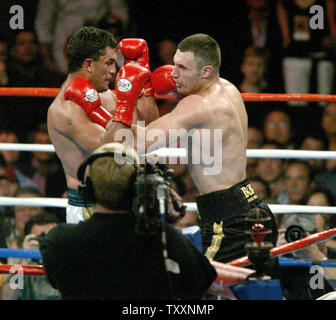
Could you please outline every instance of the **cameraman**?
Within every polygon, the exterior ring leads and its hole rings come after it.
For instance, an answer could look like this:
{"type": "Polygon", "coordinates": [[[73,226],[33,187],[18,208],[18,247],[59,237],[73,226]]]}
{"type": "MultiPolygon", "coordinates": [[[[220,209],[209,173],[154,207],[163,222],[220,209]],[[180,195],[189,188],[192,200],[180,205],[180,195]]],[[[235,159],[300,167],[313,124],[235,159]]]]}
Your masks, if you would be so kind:
{"type": "Polygon", "coordinates": [[[135,232],[136,226],[136,217],[131,208],[135,197],[134,190],[134,184],[139,163],[136,152],[132,149],[127,149],[119,143],[111,143],[99,147],[81,166],[78,170],[86,171],[85,177],[79,178],[82,182],[82,186],[94,201],[94,213],[91,218],[78,224],[61,224],[54,228],[40,244],[40,248],[43,258],[43,264],[48,278],[52,286],[60,291],[63,299],[126,299],[146,300],[161,299],[201,299],[217,276],[216,272],[209,262],[180,232],[169,225],[165,225],[167,237],[167,248],[171,272],[166,271],[163,255],[162,232],[154,234],[139,234],[135,232]]]}

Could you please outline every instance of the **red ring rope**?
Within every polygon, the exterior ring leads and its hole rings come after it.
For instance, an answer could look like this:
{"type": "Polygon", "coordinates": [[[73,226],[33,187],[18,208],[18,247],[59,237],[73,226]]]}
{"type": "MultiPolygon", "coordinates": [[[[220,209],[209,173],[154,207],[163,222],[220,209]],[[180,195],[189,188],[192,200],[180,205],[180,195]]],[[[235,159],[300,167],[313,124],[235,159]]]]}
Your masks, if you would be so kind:
{"type": "MultiPolygon", "coordinates": [[[[317,244],[317,243],[328,240],[336,235],[336,228],[331,229],[327,230],[321,232],[310,235],[306,237],[274,248],[270,250],[271,259],[279,255],[303,249],[313,244],[317,244]]],[[[250,264],[250,262],[247,256],[239,258],[227,263],[230,265],[240,267],[250,264]]]]}
{"type": "MultiPolygon", "coordinates": [[[[265,93],[241,93],[242,97],[244,101],[248,102],[259,101],[303,101],[318,102],[322,101],[329,102],[336,102],[336,95],[309,94],[303,94],[297,93],[287,94],[265,93]]],[[[55,97],[58,93],[60,89],[58,88],[38,88],[8,87],[0,88],[0,96],[24,96],[47,97],[55,97]]],[[[172,94],[162,95],[164,96],[154,95],[158,99],[171,99],[176,100],[172,94]]]]}

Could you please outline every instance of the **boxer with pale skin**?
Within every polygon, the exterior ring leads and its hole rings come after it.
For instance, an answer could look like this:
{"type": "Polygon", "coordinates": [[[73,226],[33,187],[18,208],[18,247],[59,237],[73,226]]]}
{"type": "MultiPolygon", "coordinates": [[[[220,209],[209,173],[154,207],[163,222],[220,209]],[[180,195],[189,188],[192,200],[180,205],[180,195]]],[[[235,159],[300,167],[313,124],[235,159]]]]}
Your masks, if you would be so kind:
{"type": "MultiPolygon", "coordinates": [[[[267,239],[275,245],[277,236],[276,225],[274,218],[266,203],[258,198],[247,179],[246,172],[247,160],[246,156],[248,120],[245,106],[240,93],[235,86],[228,81],[220,77],[219,72],[221,56],[220,49],[216,41],[207,35],[197,34],[186,38],[179,43],[174,58],[174,66],[161,66],[152,73],[152,83],[156,94],[166,94],[173,91],[182,98],[171,112],[152,122],[144,128],[140,128],[133,123],[132,128],[133,134],[145,136],[141,130],[146,130],[147,138],[145,144],[147,152],[154,143],[156,147],[165,147],[166,139],[157,139],[153,141],[150,137],[150,133],[154,129],[161,129],[168,139],[171,129],[179,130],[183,129],[187,132],[197,130],[202,138],[202,130],[210,132],[210,138],[206,142],[206,147],[200,143],[192,141],[192,148],[188,150],[189,160],[188,170],[198,189],[199,196],[195,198],[202,221],[202,237],[204,254],[210,259],[226,262],[244,255],[245,251],[244,244],[252,239],[244,233],[244,218],[251,208],[260,207],[266,210],[271,218],[270,226],[273,230],[273,234],[267,239]],[[209,152],[215,155],[213,163],[220,160],[220,170],[215,170],[211,175],[209,164],[201,161],[193,164],[193,148],[209,148],[209,152]],[[215,136],[215,130],[219,130],[220,135],[215,136]]],[[[169,143],[173,144],[177,142],[169,139],[169,143]]]]}
{"type": "MultiPolygon", "coordinates": [[[[69,74],[48,111],[48,132],[56,152],[62,163],[64,169],[69,190],[69,208],[67,208],[67,222],[75,223],[81,221],[91,206],[86,204],[77,192],[79,182],[76,175],[80,163],[94,150],[101,145],[113,141],[114,132],[121,124],[124,110],[132,106],[135,110],[130,121],[143,120],[147,124],[158,117],[158,110],[152,93],[144,92],[144,87],[150,78],[150,71],[139,64],[129,64],[122,67],[117,77],[125,79],[131,83],[131,90],[121,91],[117,87],[114,94],[109,88],[110,83],[116,72],[116,62],[118,54],[117,43],[111,34],[103,30],[90,27],[83,27],[70,40],[68,53],[69,67],[69,74]],[[143,91],[142,97],[138,101],[138,96],[143,91]]],[[[147,50],[147,45],[143,39],[135,39],[147,50]]],[[[133,46],[129,51],[133,54],[138,49],[133,46]]],[[[132,58],[136,59],[141,53],[136,52],[132,58]]]]}
{"type": "MultiPolygon", "coordinates": [[[[251,237],[245,233],[245,218],[251,209],[257,207],[264,210],[270,218],[269,225],[265,226],[273,231],[265,237],[266,241],[271,241],[275,246],[277,237],[277,228],[275,220],[268,206],[255,193],[252,187],[246,178],[246,154],[248,121],[244,103],[238,90],[227,80],[220,78],[219,73],[221,56],[220,49],[216,41],[207,35],[197,34],[186,38],[179,43],[174,58],[174,66],[170,65],[161,66],[152,72],[151,79],[152,85],[155,92],[160,95],[171,92],[180,100],[175,108],[171,112],[143,127],[137,126],[134,122],[122,121],[126,127],[130,127],[133,135],[133,140],[139,153],[152,151],[156,148],[171,146],[182,140],[189,135],[192,141],[192,148],[188,148],[188,169],[193,180],[198,189],[199,195],[196,199],[197,205],[202,221],[202,238],[204,254],[211,260],[226,262],[240,257],[246,254],[245,244],[251,241],[251,237]],[[181,130],[185,133],[178,142],[179,135],[172,138],[171,131],[177,132],[181,130]],[[201,149],[201,156],[195,160],[195,156],[201,149]],[[212,164],[208,160],[213,153],[212,164]],[[202,135],[210,134],[203,140],[202,135]],[[198,135],[201,139],[193,139],[198,135]]],[[[131,118],[133,110],[129,108],[124,114],[124,118],[131,118]]]]}

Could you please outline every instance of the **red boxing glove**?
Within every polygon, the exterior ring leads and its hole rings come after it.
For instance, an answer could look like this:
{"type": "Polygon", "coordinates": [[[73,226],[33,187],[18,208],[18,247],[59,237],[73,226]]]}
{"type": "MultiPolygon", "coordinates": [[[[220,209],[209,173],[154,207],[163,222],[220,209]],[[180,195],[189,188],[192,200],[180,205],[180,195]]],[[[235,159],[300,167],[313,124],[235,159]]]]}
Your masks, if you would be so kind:
{"type": "MultiPolygon", "coordinates": [[[[127,38],[120,41],[117,47],[125,58],[125,65],[132,61],[136,61],[139,65],[149,70],[150,72],[149,59],[149,51],[147,43],[144,39],[136,38],[127,38]]],[[[153,96],[154,93],[150,79],[144,86],[142,93],[145,96],[153,96]]]]}
{"type": "Polygon", "coordinates": [[[159,95],[163,95],[167,94],[171,92],[176,96],[177,92],[176,91],[176,84],[171,74],[173,70],[173,66],[171,65],[163,65],[154,70],[151,77],[152,83],[153,88],[155,93],[159,95]]]}
{"type": "Polygon", "coordinates": [[[147,69],[135,64],[130,63],[123,66],[120,70],[117,75],[116,82],[115,91],[117,98],[117,105],[113,117],[113,121],[122,122],[131,128],[134,108],[137,102],[138,97],[142,90],[144,85],[150,78],[150,73],[147,69]]]}
{"type": "Polygon", "coordinates": [[[135,61],[139,63],[141,66],[149,70],[150,72],[149,61],[149,52],[147,44],[145,40],[144,39],[134,38],[127,38],[120,41],[117,47],[121,52],[125,58],[125,64],[127,64],[131,61],[135,61]]]}
{"type": "Polygon", "coordinates": [[[81,106],[89,118],[94,122],[100,125],[105,128],[106,125],[112,116],[108,111],[101,106],[101,101],[99,95],[97,91],[87,78],[75,77],[70,83],[64,92],[64,96],[66,100],[70,100],[81,106]]]}

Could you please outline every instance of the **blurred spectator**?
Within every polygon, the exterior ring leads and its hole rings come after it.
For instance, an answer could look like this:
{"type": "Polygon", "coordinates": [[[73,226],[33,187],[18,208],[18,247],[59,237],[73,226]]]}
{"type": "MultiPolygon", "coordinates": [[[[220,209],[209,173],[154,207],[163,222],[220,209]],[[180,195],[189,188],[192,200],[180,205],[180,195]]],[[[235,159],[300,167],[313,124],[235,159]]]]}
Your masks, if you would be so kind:
{"type": "MultiPolygon", "coordinates": [[[[327,104],[324,108],[322,115],[321,124],[322,129],[328,141],[327,150],[332,151],[336,151],[336,103],[331,102],[327,104]]],[[[328,159],[326,162],[326,169],[330,171],[336,167],[336,160],[328,159]]]]}
{"type": "Polygon", "coordinates": [[[254,177],[254,178],[249,179],[249,181],[258,197],[267,202],[268,202],[271,196],[271,190],[267,182],[264,180],[258,177],[254,177]]]}
{"type": "MultiPolygon", "coordinates": [[[[315,187],[312,191],[307,202],[307,205],[322,206],[336,206],[336,199],[330,190],[324,187],[315,187]]],[[[326,222],[327,225],[332,228],[336,227],[336,216],[332,214],[328,215],[329,214],[324,214],[323,217],[326,222]]],[[[331,241],[335,242],[335,239],[331,241]]]]}
{"type": "MultiPolygon", "coordinates": [[[[328,103],[324,108],[321,121],[321,127],[325,136],[327,140],[327,145],[326,150],[332,151],[336,151],[336,103],[328,103]]],[[[332,192],[335,197],[336,195],[336,187],[335,189],[336,181],[336,159],[328,159],[325,163],[325,171],[321,173],[315,178],[316,186],[323,186],[327,188],[332,192]]]]}
{"type": "Polygon", "coordinates": [[[264,78],[264,74],[266,66],[266,52],[262,48],[256,47],[248,47],[245,52],[242,64],[240,69],[243,76],[239,88],[242,93],[258,93],[267,92],[267,83],[264,78]]]}
{"type": "MultiPolygon", "coordinates": [[[[283,67],[285,91],[288,93],[307,93],[332,94],[334,67],[329,50],[329,44],[335,40],[336,32],[335,17],[334,0],[318,1],[320,0],[278,0],[277,5],[277,16],[279,25],[281,30],[282,42],[284,52],[283,67]],[[309,11],[313,5],[318,5],[323,7],[324,17],[324,24],[323,29],[313,29],[309,26],[312,15],[309,11]],[[316,88],[310,86],[312,82],[316,88]]],[[[295,106],[307,105],[307,102],[297,101],[291,101],[288,105],[295,106]]]]}
{"type": "MultiPolygon", "coordinates": [[[[324,187],[316,187],[311,193],[307,201],[307,205],[316,206],[332,206],[332,207],[336,206],[336,199],[330,190],[324,187]]],[[[322,223],[320,220],[322,219],[325,225],[325,229],[332,228],[336,228],[336,216],[333,214],[327,215],[329,214],[321,214],[316,217],[318,223],[322,223]]],[[[327,251],[327,257],[330,259],[336,259],[336,242],[335,238],[329,240],[325,242],[325,244],[327,251]]]]}
{"type": "Polygon", "coordinates": [[[127,1],[123,0],[98,0],[94,1],[88,0],[80,0],[76,1],[66,0],[62,1],[52,0],[39,0],[38,8],[36,16],[35,25],[38,35],[39,42],[41,43],[43,58],[47,65],[52,69],[57,70],[64,74],[67,74],[67,65],[64,59],[64,52],[66,43],[68,39],[76,30],[85,25],[97,26],[100,22],[101,27],[105,23],[116,26],[121,23],[123,30],[127,30],[129,19],[129,10],[127,1]]]}
{"type": "MultiPolygon", "coordinates": [[[[56,300],[60,299],[59,291],[51,287],[45,275],[41,276],[24,276],[23,288],[19,289],[12,289],[9,282],[12,275],[8,275],[4,279],[1,290],[1,300],[56,300]]],[[[43,212],[30,218],[25,225],[24,231],[25,235],[23,243],[23,249],[39,249],[39,241],[37,237],[42,237],[52,229],[59,224],[57,217],[49,213],[43,212]]],[[[25,265],[30,264],[36,264],[41,265],[43,261],[25,258],[21,259],[17,259],[16,263],[25,265]]]]}
{"type": "MultiPolygon", "coordinates": [[[[322,151],[326,149],[326,143],[325,139],[321,136],[320,135],[311,133],[306,136],[301,143],[300,148],[301,150],[322,151]]],[[[323,159],[303,159],[303,160],[308,162],[312,168],[314,177],[324,172],[325,168],[325,162],[327,162],[323,159]]]]}
{"type": "Polygon", "coordinates": [[[269,55],[265,57],[265,64],[267,67],[264,71],[264,79],[267,82],[268,86],[272,92],[282,92],[281,84],[282,80],[281,67],[281,50],[279,50],[281,45],[279,41],[279,28],[276,22],[275,15],[275,1],[271,0],[246,0],[246,8],[247,6],[246,18],[240,22],[240,37],[246,38],[245,48],[252,47],[258,47],[269,53],[269,55]]]}
{"type": "Polygon", "coordinates": [[[151,59],[151,67],[152,71],[156,69],[157,67],[168,64],[173,65],[174,65],[174,63],[173,58],[177,48],[175,41],[171,39],[167,38],[166,38],[158,42],[156,49],[151,54],[150,61],[151,59]]]}
{"type": "MultiPolygon", "coordinates": [[[[256,170],[257,176],[267,182],[271,190],[271,194],[268,200],[269,203],[277,203],[282,204],[287,202],[287,198],[284,192],[285,188],[284,179],[284,172],[285,164],[283,159],[271,158],[258,158],[257,163],[256,170]]],[[[279,149],[280,147],[278,143],[270,141],[272,142],[265,142],[259,149],[279,149]]]]}
{"type": "MultiPolygon", "coordinates": [[[[1,130],[0,133],[0,143],[19,143],[19,139],[17,134],[14,131],[10,130],[1,130]]],[[[15,164],[18,160],[19,156],[19,151],[1,150],[1,152],[5,159],[8,165],[12,165],[15,166],[15,164]]]]}
{"type": "Polygon", "coordinates": [[[169,64],[172,65],[174,64],[173,58],[177,48],[176,44],[173,40],[169,39],[165,39],[158,43],[158,55],[161,61],[161,65],[169,64]]]}
{"type": "MultiPolygon", "coordinates": [[[[12,228],[11,233],[7,239],[7,246],[10,248],[21,248],[24,236],[24,228],[27,221],[33,216],[44,211],[41,207],[36,206],[31,207],[27,206],[22,206],[16,205],[18,206],[14,206],[14,217],[11,228],[12,228]]],[[[22,198],[43,197],[39,190],[31,187],[27,187],[25,188],[19,188],[14,195],[17,198],[22,198]]]]}
{"type": "Polygon", "coordinates": [[[288,198],[288,204],[298,204],[304,205],[307,201],[308,197],[314,186],[312,172],[311,168],[309,164],[301,160],[288,161],[288,165],[285,171],[285,183],[286,191],[288,198]]]}
{"type": "Polygon", "coordinates": [[[284,111],[278,110],[273,110],[266,115],[264,122],[264,127],[263,125],[265,139],[269,141],[274,141],[280,144],[281,148],[288,149],[294,149],[293,134],[290,115],[284,111]]]}
{"type": "MultiPolygon", "coordinates": [[[[11,207],[5,206],[0,206],[0,242],[1,247],[7,247],[5,246],[7,245],[4,246],[3,239],[6,239],[9,235],[10,231],[9,222],[10,217],[13,216],[13,211],[11,207]]],[[[2,154],[0,152],[0,197],[6,197],[11,196],[11,183],[8,174],[8,167],[4,158],[2,154]]]]}
{"type": "MultiPolygon", "coordinates": [[[[31,186],[39,189],[42,194],[48,197],[57,197],[62,195],[66,189],[65,175],[59,161],[54,152],[30,152],[32,153],[25,152],[20,159],[20,161],[17,165],[16,173],[20,183],[20,186],[31,186]]],[[[27,138],[27,143],[36,144],[51,144],[46,124],[42,123],[32,132],[31,132],[27,138]]]]}
{"type": "Polygon", "coordinates": [[[8,44],[7,39],[1,38],[0,39],[0,86],[6,87],[8,85],[9,79],[8,81],[7,68],[8,48],[8,44]]]}
{"type": "MultiPolygon", "coordinates": [[[[9,81],[7,86],[14,87],[50,87],[59,88],[65,78],[58,73],[51,71],[44,65],[39,53],[39,48],[34,31],[27,29],[15,31],[9,36],[9,55],[7,63],[7,72],[9,81]]],[[[28,131],[32,130],[38,123],[46,121],[47,109],[52,98],[46,97],[13,97],[1,97],[2,108],[0,110],[0,119],[6,119],[4,124],[7,129],[14,130],[18,134],[19,140],[23,140],[28,131]]]]}
{"type": "MultiPolygon", "coordinates": [[[[261,146],[263,142],[263,135],[262,131],[258,128],[254,126],[249,125],[248,128],[248,136],[247,149],[259,149],[261,146]]],[[[257,174],[256,172],[257,158],[253,158],[249,157],[247,159],[247,173],[249,178],[255,177],[257,174]]]]}
{"type": "Polygon", "coordinates": [[[0,167],[0,196],[11,197],[14,195],[19,185],[18,186],[18,181],[15,172],[13,168],[7,166],[5,167],[0,167]]]}
{"type": "Polygon", "coordinates": [[[8,74],[9,80],[9,86],[16,87],[59,87],[63,80],[63,78],[60,74],[53,72],[46,68],[41,60],[39,48],[35,32],[32,30],[24,29],[15,32],[11,36],[9,44],[8,74]]]}

